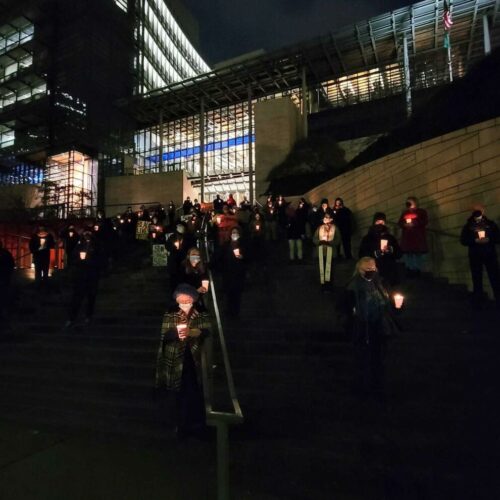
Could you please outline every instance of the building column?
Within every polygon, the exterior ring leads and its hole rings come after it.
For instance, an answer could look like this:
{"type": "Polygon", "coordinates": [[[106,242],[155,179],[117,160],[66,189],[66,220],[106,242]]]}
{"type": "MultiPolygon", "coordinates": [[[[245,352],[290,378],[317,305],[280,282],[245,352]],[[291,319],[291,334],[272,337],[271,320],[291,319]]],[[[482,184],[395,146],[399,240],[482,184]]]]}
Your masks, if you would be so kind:
{"type": "Polygon", "coordinates": [[[485,55],[489,55],[491,52],[491,42],[490,37],[489,22],[488,17],[487,15],[483,15],[483,23],[484,45],[484,49],[485,55]]]}
{"type": "Polygon", "coordinates": [[[200,103],[199,129],[200,157],[200,170],[201,184],[200,203],[203,203],[205,199],[205,108],[204,99],[202,96],[200,103]]]}
{"type": "Polygon", "coordinates": [[[163,144],[164,136],[163,115],[163,110],[160,110],[159,117],[159,137],[160,141],[159,146],[159,172],[163,174],[163,164],[164,142],[163,144]]]}
{"type": "Polygon", "coordinates": [[[304,138],[308,138],[308,94],[307,81],[306,68],[304,65],[302,68],[302,110],[303,130],[303,134],[304,138]]]}
{"type": "Polygon", "coordinates": [[[248,88],[248,114],[249,124],[248,128],[249,144],[249,200],[252,205],[254,202],[254,177],[253,154],[253,144],[252,140],[253,132],[253,112],[252,91],[250,85],[248,88]]]}
{"type": "Polygon", "coordinates": [[[404,58],[404,80],[406,99],[406,103],[407,117],[410,118],[412,114],[412,107],[411,84],[411,77],[409,61],[408,40],[406,33],[405,33],[403,38],[404,58]]]}

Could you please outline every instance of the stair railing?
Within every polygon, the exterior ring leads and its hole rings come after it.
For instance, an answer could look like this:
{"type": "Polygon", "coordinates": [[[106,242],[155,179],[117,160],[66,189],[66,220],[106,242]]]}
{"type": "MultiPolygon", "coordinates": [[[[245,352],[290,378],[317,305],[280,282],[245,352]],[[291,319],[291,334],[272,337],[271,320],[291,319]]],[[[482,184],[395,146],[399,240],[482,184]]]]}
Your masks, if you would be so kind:
{"type": "Polygon", "coordinates": [[[229,425],[242,424],[244,417],[236,393],[234,382],[222,325],[217,297],[216,287],[210,267],[210,256],[207,231],[208,217],[205,215],[200,232],[200,239],[207,263],[208,275],[210,282],[210,292],[212,299],[213,313],[224,365],[228,390],[233,412],[216,411],[213,407],[213,374],[211,354],[207,349],[202,349],[202,369],[203,387],[207,425],[215,427],[217,435],[217,500],[229,500],[230,483],[229,478],[229,450],[228,429],[229,425]]]}

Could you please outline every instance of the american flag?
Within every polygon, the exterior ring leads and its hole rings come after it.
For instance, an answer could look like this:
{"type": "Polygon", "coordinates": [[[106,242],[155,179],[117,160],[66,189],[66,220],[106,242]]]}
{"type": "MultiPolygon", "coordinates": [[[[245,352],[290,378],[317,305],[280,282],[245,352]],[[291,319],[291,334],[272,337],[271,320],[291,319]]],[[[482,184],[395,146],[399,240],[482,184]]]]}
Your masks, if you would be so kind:
{"type": "Polygon", "coordinates": [[[453,24],[452,17],[452,15],[447,1],[444,1],[444,7],[443,20],[444,30],[446,31],[450,31],[453,24]]]}

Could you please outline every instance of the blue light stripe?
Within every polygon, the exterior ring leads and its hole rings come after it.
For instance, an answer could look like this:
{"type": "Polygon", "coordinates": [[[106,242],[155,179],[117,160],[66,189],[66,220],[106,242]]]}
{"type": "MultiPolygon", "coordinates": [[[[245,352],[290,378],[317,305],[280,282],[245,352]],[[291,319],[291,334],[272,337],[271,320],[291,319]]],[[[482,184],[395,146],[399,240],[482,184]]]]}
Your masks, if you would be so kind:
{"type": "MultiPolygon", "coordinates": [[[[210,152],[222,150],[232,147],[249,144],[249,142],[255,143],[255,135],[246,135],[226,140],[210,143],[205,145],[204,150],[206,152],[210,152]]],[[[197,146],[191,148],[187,148],[175,151],[168,152],[163,154],[163,162],[167,162],[178,159],[191,157],[200,154],[201,148],[197,146]]],[[[159,155],[153,155],[145,159],[153,163],[158,163],[159,159],[159,155]]]]}

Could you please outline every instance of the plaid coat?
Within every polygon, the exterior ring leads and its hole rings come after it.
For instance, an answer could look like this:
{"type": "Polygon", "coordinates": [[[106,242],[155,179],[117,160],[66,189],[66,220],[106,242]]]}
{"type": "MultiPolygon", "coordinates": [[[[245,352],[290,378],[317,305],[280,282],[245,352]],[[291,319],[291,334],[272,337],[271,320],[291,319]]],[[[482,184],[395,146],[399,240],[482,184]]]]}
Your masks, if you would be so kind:
{"type": "Polygon", "coordinates": [[[177,391],[180,390],[183,368],[185,349],[189,346],[199,376],[199,367],[201,358],[200,353],[201,345],[204,339],[208,335],[210,328],[210,323],[208,314],[204,312],[199,312],[195,309],[193,309],[189,319],[183,311],[167,312],[164,316],[161,331],[161,339],[157,357],[156,382],[156,388],[165,387],[168,389],[177,391]],[[197,338],[190,337],[183,342],[178,338],[177,327],[180,324],[187,324],[189,328],[197,328],[202,331],[201,335],[197,338]]]}

